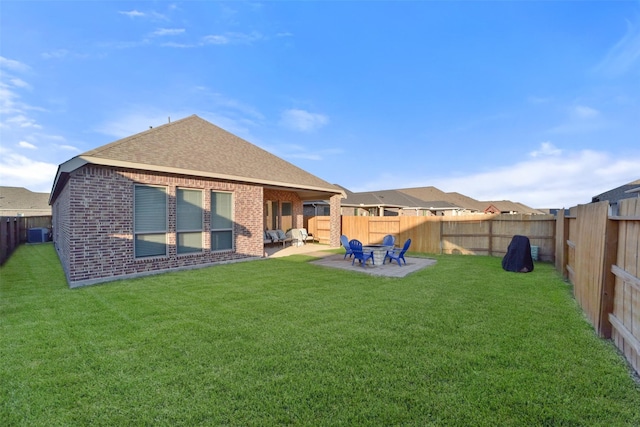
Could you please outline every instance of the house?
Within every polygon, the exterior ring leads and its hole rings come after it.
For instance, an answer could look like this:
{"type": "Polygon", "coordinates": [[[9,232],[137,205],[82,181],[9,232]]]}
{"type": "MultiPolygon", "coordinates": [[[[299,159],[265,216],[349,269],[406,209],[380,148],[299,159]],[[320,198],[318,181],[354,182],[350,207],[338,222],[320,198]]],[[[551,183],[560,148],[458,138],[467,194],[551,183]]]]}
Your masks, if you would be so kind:
{"type": "MultiPolygon", "coordinates": [[[[352,192],[345,188],[335,185],[342,188],[347,197],[341,200],[341,215],[360,216],[452,216],[482,214],[544,214],[544,212],[529,207],[521,203],[508,201],[479,201],[456,192],[444,192],[433,186],[362,192],[352,192]]],[[[328,205],[327,201],[317,200],[305,202],[305,216],[319,216],[326,214],[325,210],[328,205]]]]}
{"type": "Polygon", "coordinates": [[[0,186],[0,216],[47,216],[51,215],[51,208],[48,203],[49,197],[49,193],[44,193],[34,192],[22,187],[14,187],[0,186]]]}
{"type": "Polygon", "coordinates": [[[330,246],[339,247],[340,226],[339,205],[344,194],[341,189],[194,115],[96,148],[70,159],[59,166],[50,197],[53,216],[53,239],[70,287],[161,272],[257,258],[264,256],[263,230],[298,228],[303,226],[303,200],[329,199],[331,210],[330,246]]]}
{"type": "Polygon", "coordinates": [[[546,214],[542,210],[535,209],[518,202],[514,202],[507,200],[503,200],[501,201],[489,201],[479,202],[485,207],[483,212],[489,214],[518,214],[539,215],[546,214]]]}
{"type": "Polygon", "coordinates": [[[640,197],[640,179],[638,179],[600,194],[592,198],[592,203],[608,200],[610,206],[609,210],[611,215],[618,215],[618,202],[623,199],[640,197]]]}
{"type": "Polygon", "coordinates": [[[355,193],[343,188],[347,197],[341,201],[341,211],[343,215],[366,216],[421,216],[444,215],[446,211],[455,211],[457,207],[447,202],[441,201],[426,201],[397,190],[383,190],[355,193]]]}
{"type": "Polygon", "coordinates": [[[518,202],[514,202],[506,200],[500,201],[480,201],[456,192],[444,192],[432,186],[430,187],[421,187],[398,189],[400,191],[423,200],[442,200],[457,206],[456,214],[460,215],[473,214],[494,214],[498,213],[513,214],[544,214],[544,212],[530,207],[518,202]]]}

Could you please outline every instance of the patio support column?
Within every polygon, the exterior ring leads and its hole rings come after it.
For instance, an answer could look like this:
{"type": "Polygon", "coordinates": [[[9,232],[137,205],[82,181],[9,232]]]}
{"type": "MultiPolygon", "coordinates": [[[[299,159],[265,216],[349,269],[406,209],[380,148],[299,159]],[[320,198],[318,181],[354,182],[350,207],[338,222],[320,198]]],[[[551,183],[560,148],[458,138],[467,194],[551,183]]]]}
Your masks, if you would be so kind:
{"type": "Polygon", "coordinates": [[[340,193],[330,197],[330,230],[329,243],[330,247],[340,247],[341,223],[341,216],[340,212],[342,195],[340,193]]]}

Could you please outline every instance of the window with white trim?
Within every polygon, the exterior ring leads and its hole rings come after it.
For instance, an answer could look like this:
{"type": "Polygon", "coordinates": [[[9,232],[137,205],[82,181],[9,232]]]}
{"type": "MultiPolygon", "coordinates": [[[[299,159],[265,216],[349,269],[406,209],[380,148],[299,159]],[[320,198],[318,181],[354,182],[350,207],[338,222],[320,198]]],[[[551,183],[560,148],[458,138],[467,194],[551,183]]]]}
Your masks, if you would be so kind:
{"type": "Polygon", "coordinates": [[[177,253],[181,254],[201,252],[202,250],[203,212],[202,206],[203,194],[201,190],[185,189],[178,188],[176,191],[176,209],[177,221],[176,225],[177,237],[177,253]]]}
{"type": "Polygon", "coordinates": [[[164,187],[137,185],[134,188],[134,253],[136,258],[150,257],[155,256],[166,256],[167,250],[167,189],[164,187]]]}
{"type": "Polygon", "coordinates": [[[233,249],[233,243],[234,239],[233,232],[233,214],[232,193],[214,191],[211,194],[211,250],[214,251],[233,249]]]}

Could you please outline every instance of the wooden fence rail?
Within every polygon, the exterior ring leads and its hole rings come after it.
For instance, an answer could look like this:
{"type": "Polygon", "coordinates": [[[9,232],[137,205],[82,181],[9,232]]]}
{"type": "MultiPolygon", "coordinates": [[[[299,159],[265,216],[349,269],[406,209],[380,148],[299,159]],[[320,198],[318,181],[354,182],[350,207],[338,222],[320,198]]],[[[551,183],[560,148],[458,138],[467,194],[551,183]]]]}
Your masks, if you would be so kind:
{"type": "Polygon", "coordinates": [[[52,223],[52,217],[50,216],[10,217],[0,217],[0,265],[3,265],[17,247],[19,245],[28,241],[28,230],[31,228],[47,228],[51,229],[52,223]]]}

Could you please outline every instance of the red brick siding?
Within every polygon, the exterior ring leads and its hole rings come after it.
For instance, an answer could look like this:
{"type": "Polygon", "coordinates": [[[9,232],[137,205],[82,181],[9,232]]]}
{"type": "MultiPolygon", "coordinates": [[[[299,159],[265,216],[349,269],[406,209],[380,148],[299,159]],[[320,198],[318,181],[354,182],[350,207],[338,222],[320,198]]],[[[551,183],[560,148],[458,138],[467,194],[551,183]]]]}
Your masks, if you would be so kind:
{"type": "Polygon", "coordinates": [[[340,247],[341,223],[341,218],[340,211],[341,201],[342,195],[335,195],[330,198],[330,236],[329,243],[330,247],[340,247]]]}
{"type": "Polygon", "coordinates": [[[70,192],[68,184],[63,189],[53,204],[52,209],[52,231],[53,241],[65,273],[68,275],[68,271],[70,251],[70,235],[69,230],[70,208],[70,192]]]}
{"type": "Polygon", "coordinates": [[[60,214],[54,214],[54,226],[58,223],[61,229],[56,239],[56,246],[70,285],[74,286],[119,278],[123,276],[236,260],[263,256],[262,230],[263,226],[262,202],[262,187],[243,184],[221,182],[211,179],[172,175],[159,173],[143,173],[139,171],[89,165],[72,172],[65,188],[54,204],[63,206],[67,198],[69,202],[69,209],[60,209],[60,214]],[[133,194],[135,184],[158,185],[167,188],[168,224],[167,242],[168,246],[167,256],[138,259],[134,258],[133,237],[133,194]],[[202,253],[178,255],[176,251],[176,188],[203,189],[204,227],[202,253]],[[234,250],[214,252],[210,251],[210,191],[227,191],[233,193],[234,225],[234,250]]]}

